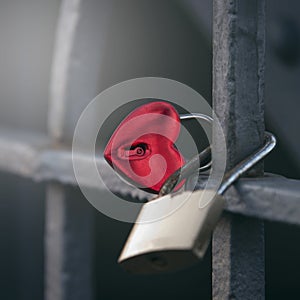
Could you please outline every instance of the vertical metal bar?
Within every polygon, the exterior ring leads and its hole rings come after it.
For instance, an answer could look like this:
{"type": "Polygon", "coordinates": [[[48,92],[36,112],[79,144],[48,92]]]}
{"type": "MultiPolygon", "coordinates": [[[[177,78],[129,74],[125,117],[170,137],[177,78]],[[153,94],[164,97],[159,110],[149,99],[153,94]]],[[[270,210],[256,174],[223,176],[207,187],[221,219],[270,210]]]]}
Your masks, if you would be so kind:
{"type": "MultiPolygon", "coordinates": [[[[106,8],[111,1],[79,0],[63,0],[58,25],[56,43],[54,51],[53,64],[51,77],[48,122],[48,132],[54,144],[71,141],[75,125],[85,105],[99,93],[99,76],[103,53],[103,49],[98,49],[104,46],[103,40],[106,30],[105,25],[107,12],[106,8]]],[[[88,300],[93,299],[92,275],[93,271],[92,253],[93,245],[93,215],[86,200],[80,196],[79,190],[71,189],[59,184],[48,184],[47,189],[46,201],[45,248],[45,300],[79,300],[83,299],[88,300]]]]}
{"type": "MultiPolygon", "coordinates": [[[[71,218],[75,211],[73,203],[69,203],[67,198],[66,189],[61,185],[48,184],[47,188],[46,199],[45,238],[45,300],[86,299],[92,299],[92,287],[90,275],[92,272],[92,265],[90,259],[86,259],[85,264],[82,264],[85,255],[90,255],[92,239],[88,233],[92,226],[91,221],[85,225],[86,230],[75,231],[76,224],[81,221],[71,218]],[[77,256],[77,260],[73,260],[75,252],[77,256]],[[70,242],[77,239],[77,243],[70,242]]],[[[56,37],[51,78],[48,120],[48,133],[54,143],[62,141],[65,137],[64,131],[66,115],[67,97],[67,92],[70,80],[71,53],[74,47],[75,35],[78,24],[81,0],[64,0],[62,2],[56,37]]],[[[85,210],[80,210],[79,219],[87,219],[88,217],[85,210]]]]}
{"type": "Polygon", "coordinates": [[[79,15],[81,0],[65,0],[62,1],[59,19],[57,29],[55,46],[52,66],[52,70],[50,86],[50,96],[48,118],[48,132],[51,138],[56,141],[60,141],[64,136],[64,127],[66,115],[66,104],[69,75],[71,60],[71,54],[75,41],[75,35],[79,20],[79,15]]]}
{"type": "MultiPolygon", "coordinates": [[[[213,17],[213,100],[214,110],[221,124],[224,131],[227,149],[227,170],[256,149],[263,143],[264,129],[263,91],[264,85],[264,4],[264,0],[214,0],[213,17]]],[[[217,226],[213,236],[213,278],[212,283],[213,299],[264,299],[264,227],[263,222],[254,219],[225,215],[217,226]]],[[[263,163],[252,170],[251,175],[258,176],[263,174],[263,163]]],[[[223,148],[216,134],[214,138],[214,149],[223,148]]],[[[218,164],[217,159],[213,163],[218,164]]]]}
{"type": "MultiPolygon", "coordinates": [[[[98,95],[103,87],[103,66],[106,43],[109,27],[110,17],[113,6],[113,1],[107,0],[63,0],[61,6],[61,11],[57,29],[51,77],[48,122],[48,131],[53,140],[57,142],[68,142],[72,141],[74,130],[81,113],[90,102],[94,98],[98,95]]],[[[80,142],[85,143],[87,137],[82,137],[80,142]]],[[[98,114],[96,110],[94,117],[97,120],[98,114]]]]}
{"type": "Polygon", "coordinates": [[[46,224],[45,228],[46,232],[45,242],[46,264],[46,289],[45,298],[53,300],[68,299],[72,300],[93,299],[92,280],[92,262],[93,246],[92,242],[93,236],[93,210],[77,191],[71,188],[64,188],[59,184],[52,183],[48,185],[47,189],[46,216],[46,224]]]}
{"type": "Polygon", "coordinates": [[[63,299],[64,293],[63,284],[62,286],[63,278],[62,268],[63,264],[63,254],[62,247],[64,240],[63,230],[64,224],[64,211],[63,207],[65,195],[63,189],[58,185],[49,185],[47,186],[46,199],[46,207],[45,230],[45,272],[46,270],[45,283],[46,288],[45,291],[45,299],[63,299]]]}

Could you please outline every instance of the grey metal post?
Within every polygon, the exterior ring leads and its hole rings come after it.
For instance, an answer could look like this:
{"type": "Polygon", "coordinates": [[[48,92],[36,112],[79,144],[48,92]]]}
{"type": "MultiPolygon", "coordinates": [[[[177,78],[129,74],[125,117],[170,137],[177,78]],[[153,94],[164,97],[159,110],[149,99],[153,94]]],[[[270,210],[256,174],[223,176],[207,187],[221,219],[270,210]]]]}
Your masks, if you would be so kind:
{"type": "MultiPolygon", "coordinates": [[[[263,94],[264,80],[264,0],[214,0],[213,17],[213,106],[223,128],[227,145],[227,170],[260,146],[263,142],[264,128],[263,94]]],[[[218,224],[213,236],[213,275],[212,286],[213,299],[264,299],[264,223],[258,220],[229,215],[225,215],[218,224]]],[[[258,176],[263,174],[263,164],[259,164],[253,171],[251,175],[258,176]]],[[[215,134],[214,139],[215,150],[223,146],[215,134]]],[[[217,160],[213,163],[218,164],[217,160]]]]}
{"type": "Polygon", "coordinates": [[[93,210],[83,197],[77,191],[70,187],[64,187],[58,183],[52,183],[47,185],[46,206],[45,251],[46,279],[46,288],[45,299],[56,300],[93,299],[93,237],[93,227],[94,223],[93,214],[93,210]]]}
{"type": "MultiPolygon", "coordinates": [[[[48,121],[48,132],[53,145],[58,149],[62,143],[70,143],[76,123],[82,111],[89,102],[99,93],[100,73],[103,54],[103,40],[106,31],[107,9],[110,5],[109,1],[86,0],[62,0],[55,45],[51,78],[48,121]]],[[[88,300],[93,299],[93,284],[92,280],[93,268],[92,255],[93,251],[93,217],[92,210],[84,197],[61,184],[51,184],[47,185],[46,206],[45,239],[45,300],[79,300],[83,299],[88,300]]],[[[69,164],[65,161],[59,165],[63,167],[69,164]]]]}

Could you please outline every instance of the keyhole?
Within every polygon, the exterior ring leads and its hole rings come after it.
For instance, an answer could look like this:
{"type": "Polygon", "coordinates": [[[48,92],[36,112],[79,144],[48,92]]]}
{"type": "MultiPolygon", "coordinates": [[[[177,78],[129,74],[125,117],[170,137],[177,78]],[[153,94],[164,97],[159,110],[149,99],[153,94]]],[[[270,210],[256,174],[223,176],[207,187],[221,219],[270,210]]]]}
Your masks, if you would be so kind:
{"type": "Polygon", "coordinates": [[[119,153],[119,157],[123,159],[128,159],[132,160],[137,159],[142,159],[150,154],[150,151],[148,145],[144,143],[138,143],[127,147],[121,148],[119,153]]]}
{"type": "Polygon", "coordinates": [[[142,147],[138,147],[134,150],[136,151],[136,155],[141,156],[143,156],[145,153],[145,151],[142,147]]]}

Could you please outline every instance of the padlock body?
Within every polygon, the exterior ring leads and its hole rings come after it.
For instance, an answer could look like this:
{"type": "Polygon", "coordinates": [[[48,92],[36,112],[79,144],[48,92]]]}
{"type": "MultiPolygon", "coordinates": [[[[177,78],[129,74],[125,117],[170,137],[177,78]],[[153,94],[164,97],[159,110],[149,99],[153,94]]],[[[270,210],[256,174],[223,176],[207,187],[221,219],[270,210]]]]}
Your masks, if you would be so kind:
{"type": "Polygon", "coordinates": [[[167,272],[177,270],[188,266],[196,262],[203,257],[209,244],[212,232],[222,212],[224,205],[224,198],[209,190],[192,192],[186,191],[172,195],[168,195],[145,204],[142,209],[125,245],[119,259],[119,263],[128,271],[134,273],[143,273],[145,274],[167,272]]]}

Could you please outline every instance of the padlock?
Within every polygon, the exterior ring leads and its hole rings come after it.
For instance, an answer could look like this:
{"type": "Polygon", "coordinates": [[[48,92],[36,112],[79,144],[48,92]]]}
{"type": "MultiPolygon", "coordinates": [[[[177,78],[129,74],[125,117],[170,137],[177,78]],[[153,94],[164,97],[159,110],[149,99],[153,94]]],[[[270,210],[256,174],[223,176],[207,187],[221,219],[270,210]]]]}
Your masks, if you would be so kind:
{"type": "Polygon", "coordinates": [[[141,210],[136,223],[133,228],[122,251],[118,261],[126,270],[133,273],[142,274],[157,273],[174,271],[192,265],[204,256],[210,241],[211,235],[223,210],[225,203],[223,195],[226,190],[242,175],[262,159],[275,147],[276,141],[275,137],[271,133],[267,133],[263,147],[241,162],[230,171],[225,174],[223,181],[216,194],[213,190],[203,190],[178,192],[174,194],[169,194],[144,204],[141,210]],[[166,217],[149,222],[155,216],[158,211],[166,217]]]}

